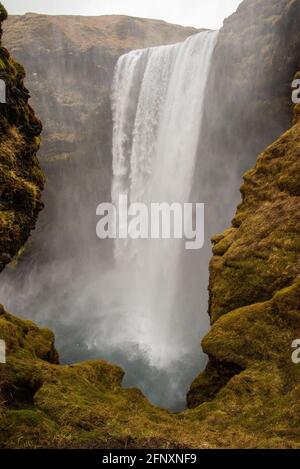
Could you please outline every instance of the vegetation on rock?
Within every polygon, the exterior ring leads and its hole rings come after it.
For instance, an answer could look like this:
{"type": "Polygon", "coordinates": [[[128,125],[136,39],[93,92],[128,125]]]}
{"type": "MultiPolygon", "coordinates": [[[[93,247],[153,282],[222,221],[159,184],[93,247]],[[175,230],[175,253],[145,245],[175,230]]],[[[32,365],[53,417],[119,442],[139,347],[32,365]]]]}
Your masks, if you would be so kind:
{"type": "MultiPolygon", "coordinates": [[[[142,447],[169,448],[300,448],[300,367],[291,362],[291,342],[300,337],[300,237],[299,208],[300,105],[296,105],[293,126],[259,156],[255,167],[246,173],[241,191],[243,199],[238,209],[231,228],[213,238],[214,256],[210,265],[210,314],[213,327],[203,341],[203,348],[210,358],[207,368],[192,384],[188,397],[189,409],[179,414],[173,414],[150,404],[139,390],[122,388],[123,371],[118,367],[101,361],[91,361],[65,366],[59,365],[53,334],[48,330],[39,328],[30,321],[17,318],[0,308],[0,338],[6,340],[7,364],[0,364],[0,448],[114,448],[142,447]]],[[[0,54],[3,65],[2,76],[7,80],[8,106],[1,108],[0,122],[2,130],[0,141],[0,251],[2,266],[12,258],[24,243],[41,207],[40,194],[43,184],[43,177],[35,155],[38,147],[41,126],[28,105],[28,93],[23,84],[24,72],[11,58],[2,46],[0,54]]],[[[0,9],[0,19],[5,13],[0,9]]]]}
{"type": "Polygon", "coordinates": [[[99,248],[99,243],[95,235],[95,207],[102,201],[110,200],[110,185],[112,174],[112,122],[110,96],[111,92],[111,82],[116,62],[120,55],[133,49],[179,42],[196,32],[196,29],[169,24],[161,21],[114,15],[93,17],[75,16],[52,16],[28,13],[20,16],[11,15],[5,23],[4,41],[11,52],[26,67],[27,81],[32,97],[31,103],[43,122],[43,135],[40,155],[47,182],[43,197],[45,208],[39,219],[35,235],[31,239],[18,265],[27,276],[26,267],[38,258],[38,267],[44,265],[44,271],[49,270],[52,262],[60,262],[63,257],[74,258],[74,251],[83,253],[84,258],[91,251],[102,259],[104,254],[99,248]],[[83,241],[78,234],[78,226],[85,226],[86,237],[83,241]],[[81,200],[81,211],[76,205],[81,200]]]}
{"type": "Polygon", "coordinates": [[[206,94],[207,104],[204,116],[203,148],[209,147],[208,155],[215,155],[214,174],[222,178],[227,170],[230,162],[238,161],[240,166],[239,178],[255,162],[254,158],[290,127],[292,115],[290,102],[292,77],[300,68],[300,36],[299,31],[300,15],[299,0],[244,0],[239,6],[236,12],[225,20],[220,32],[206,94]]]}
{"type": "MultiPolygon", "coordinates": [[[[41,197],[44,181],[43,175],[36,156],[40,143],[39,137],[42,127],[40,122],[36,117],[28,102],[30,95],[23,82],[25,75],[23,67],[13,60],[7,50],[0,43],[0,79],[4,81],[6,86],[6,104],[0,104],[0,243],[0,272],[20,250],[34,227],[38,213],[42,207],[41,197]]],[[[5,20],[8,14],[0,3],[0,21],[5,20]]]]}
{"type": "Polygon", "coordinates": [[[244,183],[241,189],[243,200],[237,211],[232,228],[213,238],[214,254],[210,264],[210,314],[213,325],[211,330],[202,343],[204,350],[210,358],[207,368],[193,383],[188,395],[189,407],[203,409],[202,403],[211,400],[211,409],[217,408],[223,400],[227,422],[229,426],[237,422],[251,433],[260,427],[269,435],[268,446],[273,445],[282,438],[288,445],[300,444],[300,410],[297,396],[300,390],[300,367],[291,362],[292,342],[300,336],[300,177],[300,132],[299,105],[296,105],[294,126],[271,145],[259,156],[255,167],[245,174],[244,183]]]}

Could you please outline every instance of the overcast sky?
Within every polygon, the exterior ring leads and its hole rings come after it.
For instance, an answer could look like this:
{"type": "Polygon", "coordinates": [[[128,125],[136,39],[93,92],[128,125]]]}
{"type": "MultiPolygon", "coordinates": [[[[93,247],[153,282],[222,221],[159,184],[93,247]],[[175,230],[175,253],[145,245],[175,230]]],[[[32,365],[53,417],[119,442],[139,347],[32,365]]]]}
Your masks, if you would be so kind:
{"type": "Polygon", "coordinates": [[[242,0],[3,0],[3,3],[10,14],[23,14],[27,12],[31,12],[53,14],[94,15],[117,14],[160,19],[173,23],[198,27],[204,27],[216,29],[222,25],[223,19],[233,13],[242,0]]]}

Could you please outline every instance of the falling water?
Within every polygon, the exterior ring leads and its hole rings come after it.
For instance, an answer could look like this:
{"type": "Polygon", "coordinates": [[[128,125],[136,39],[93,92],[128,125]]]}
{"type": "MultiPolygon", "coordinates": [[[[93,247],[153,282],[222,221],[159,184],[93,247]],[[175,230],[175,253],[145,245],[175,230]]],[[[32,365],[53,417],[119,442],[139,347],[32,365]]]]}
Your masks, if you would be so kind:
{"type": "MultiPolygon", "coordinates": [[[[112,102],[114,128],[113,133],[113,172],[112,199],[117,205],[120,194],[126,194],[130,203],[143,202],[148,204],[153,202],[184,203],[190,200],[198,149],[206,84],[209,76],[210,64],[218,33],[207,31],[190,37],[183,43],[134,51],[120,57],[116,67],[113,85],[112,102]]],[[[189,315],[190,307],[183,308],[179,300],[182,286],[180,280],[184,245],[181,240],[132,240],[116,239],[115,244],[115,260],[120,273],[126,280],[126,288],[121,299],[127,340],[138,345],[148,356],[151,364],[157,368],[166,369],[190,353],[195,343],[189,334],[192,329],[195,335],[199,334],[197,316],[200,312],[195,310],[189,315]]]]}

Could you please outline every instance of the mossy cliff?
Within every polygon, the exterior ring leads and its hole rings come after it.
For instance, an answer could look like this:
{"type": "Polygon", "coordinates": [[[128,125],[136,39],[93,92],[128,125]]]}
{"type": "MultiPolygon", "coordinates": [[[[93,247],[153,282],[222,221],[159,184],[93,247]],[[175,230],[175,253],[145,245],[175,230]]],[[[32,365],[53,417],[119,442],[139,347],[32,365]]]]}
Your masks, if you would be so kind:
{"type": "Polygon", "coordinates": [[[242,403],[252,409],[254,426],[259,420],[266,430],[272,426],[274,434],[285,436],[294,434],[299,439],[300,410],[297,398],[300,388],[300,367],[293,364],[291,358],[293,340],[300,337],[300,160],[300,130],[299,105],[296,106],[293,127],[284,134],[260,155],[254,168],[246,173],[241,191],[243,199],[233,220],[231,228],[213,238],[213,257],[210,264],[210,301],[209,310],[213,327],[203,341],[203,348],[210,358],[207,368],[192,384],[188,397],[189,407],[195,407],[203,402],[225,394],[234,397],[240,414],[242,403]]]}
{"type": "Polygon", "coordinates": [[[123,372],[120,368],[101,361],[93,361],[67,366],[57,365],[57,354],[53,346],[53,334],[47,330],[39,329],[30,321],[22,321],[0,309],[0,324],[1,336],[7,343],[7,365],[0,365],[1,398],[0,403],[0,448],[13,447],[23,448],[36,447],[87,447],[91,448],[130,447],[175,447],[197,445],[197,441],[193,435],[193,423],[186,420],[184,416],[174,416],[168,412],[154,407],[145,399],[139,390],[121,388],[123,372]]]}
{"type": "MultiPolygon", "coordinates": [[[[0,271],[18,253],[34,227],[38,213],[42,207],[41,192],[44,182],[42,172],[36,156],[40,143],[41,123],[36,117],[28,102],[30,95],[23,82],[25,75],[24,68],[12,58],[6,48],[2,46],[0,42],[0,79],[6,83],[6,103],[0,104],[0,271]]],[[[0,18],[1,24],[8,17],[4,8],[0,3],[0,18]]],[[[2,27],[0,33],[0,40],[2,35],[2,27]]]]}

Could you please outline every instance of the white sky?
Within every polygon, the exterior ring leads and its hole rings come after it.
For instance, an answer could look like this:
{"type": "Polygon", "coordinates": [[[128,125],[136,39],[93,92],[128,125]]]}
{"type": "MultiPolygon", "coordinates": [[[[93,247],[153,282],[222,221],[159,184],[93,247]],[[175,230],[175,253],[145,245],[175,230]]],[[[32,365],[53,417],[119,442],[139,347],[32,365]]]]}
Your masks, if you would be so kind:
{"type": "Polygon", "coordinates": [[[162,19],[171,23],[199,27],[204,27],[216,29],[221,27],[224,19],[235,11],[242,0],[3,0],[2,2],[10,14],[23,14],[27,12],[45,13],[57,15],[61,14],[76,15],[93,15],[120,14],[148,18],[162,19]]]}

